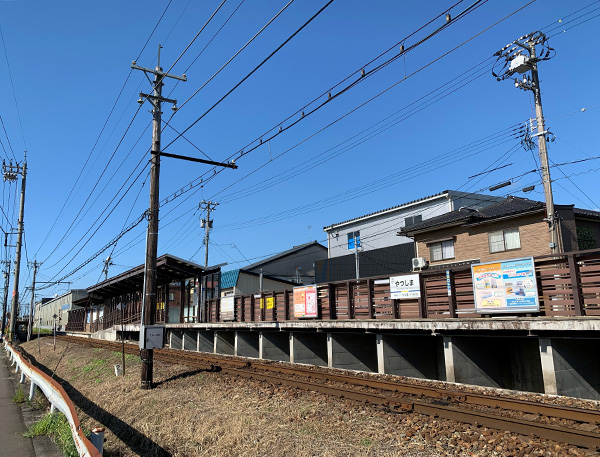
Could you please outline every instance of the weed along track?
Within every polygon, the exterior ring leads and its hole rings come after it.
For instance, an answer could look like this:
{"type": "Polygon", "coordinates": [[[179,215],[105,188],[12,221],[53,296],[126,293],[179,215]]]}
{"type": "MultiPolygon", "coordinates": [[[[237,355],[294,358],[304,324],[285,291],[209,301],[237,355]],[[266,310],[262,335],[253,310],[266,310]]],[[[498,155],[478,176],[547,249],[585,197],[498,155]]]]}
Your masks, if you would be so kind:
{"type": "MultiPolygon", "coordinates": [[[[442,418],[475,426],[549,439],[591,449],[600,449],[600,411],[512,397],[498,393],[474,393],[467,390],[453,390],[442,386],[420,385],[414,382],[384,379],[366,374],[351,374],[334,370],[242,359],[234,357],[169,349],[155,350],[155,359],[162,362],[178,364],[272,384],[319,393],[369,405],[375,405],[392,414],[397,413],[406,414],[417,413],[434,418],[442,418]]],[[[121,351],[121,343],[62,336],[60,340],[117,351],[121,351]]],[[[137,345],[127,344],[124,349],[130,354],[139,354],[137,345]]]]}

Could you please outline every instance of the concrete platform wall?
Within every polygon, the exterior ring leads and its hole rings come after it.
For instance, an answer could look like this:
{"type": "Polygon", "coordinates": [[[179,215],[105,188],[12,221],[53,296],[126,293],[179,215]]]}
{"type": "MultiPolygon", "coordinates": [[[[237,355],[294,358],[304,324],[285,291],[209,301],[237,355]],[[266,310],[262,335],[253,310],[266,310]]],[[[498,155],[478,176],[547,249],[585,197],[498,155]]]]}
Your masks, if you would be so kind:
{"type": "Polygon", "coordinates": [[[439,380],[439,359],[441,351],[442,341],[441,337],[427,336],[412,336],[382,335],[381,340],[382,348],[379,353],[380,364],[380,373],[390,374],[410,377],[439,380]],[[381,369],[381,362],[383,362],[383,369],[381,369]]]}
{"type": "Polygon", "coordinates": [[[249,332],[235,331],[236,338],[235,345],[235,355],[242,357],[248,357],[259,358],[259,332],[249,332]]]}
{"type": "Polygon", "coordinates": [[[290,334],[286,332],[261,332],[259,342],[259,358],[270,360],[289,362],[290,360],[290,334]]]}
{"type": "Polygon", "coordinates": [[[184,350],[195,351],[197,350],[197,331],[189,330],[185,330],[183,333],[183,348],[184,350]]]}
{"type": "Polygon", "coordinates": [[[235,355],[235,332],[231,331],[216,331],[215,334],[215,353],[227,355],[235,355]]]}
{"type": "Polygon", "coordinates": [[[330,367],[336,368],[374,372],[378,372],[378,363],[376,343],[376,335],[372,334],[344,333],[330,333],[328,336],[330,347],[330,367]]]}
{"type": "Polygon", "coordinates": [[[291,363],[301,363],[322,366],[328,366],[327,334],[323,333],[303,333],[295,332],[291,334],[290,351],[291,363]]]}
{"type": "Polygon", "coordinates": [[[169,329],[169,340],[171,348],[281,361],[388,374],[469,384],[600,400],[600,339],[589,338],[539,337],[535,336],[431,335],[402,335],[390,333],[306,332],[239,330],[173,329],[169,329]]]}
{"type": "Polygon", "coordinates": [[[169,343],[171,349],[181,349],[183,348],[182,343],[183,345],[183,331],[172,329],[174,330],[170,330],[169,343]]]}
{"type": "Polygon", "coordinates": [[[213,353],[214,351],[214,347],[215,331],[197,331],[197,347],[200,352],[204,352],[213,353]]]}
{"type": "Polygon", "coordinates": [[[534,392],[544,392],[544,384],[539,349],[539,342],[537,338],[518,337],[512,338],[472,337],[450,337],[444,343],[446,354],[446,368],[447,380],[473,385],[513,389],[534,392]],[[448,366],[451,360],[452,366],[448,366]]]}
{"type": "Polygon", "coordinates": [[[553,339],[552,348],[556,381],[556,387],[558,395],[564,395],[590,399],[600,400],[600,341],[589,339],[553,339]]]}

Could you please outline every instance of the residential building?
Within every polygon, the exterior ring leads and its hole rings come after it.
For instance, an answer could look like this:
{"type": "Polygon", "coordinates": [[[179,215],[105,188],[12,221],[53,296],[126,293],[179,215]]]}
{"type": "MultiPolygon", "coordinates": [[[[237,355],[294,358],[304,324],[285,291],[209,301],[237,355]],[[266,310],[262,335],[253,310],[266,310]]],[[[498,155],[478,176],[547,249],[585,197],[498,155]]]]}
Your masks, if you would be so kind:
{"type": "Polygon", "coordinates": [[[449,190],[436,194],[324,227],[328,242],[328,259],[316,263],[317,282],[330,282],[361,277],[366,277],[410,271],[415,254],[413,240],[405,236],[397,236],[398,230],[436,217],[453,211],[461,207],[482,208],[503,200],[499,197],[449,190]]]}
{"type": "Polygon", "coordinates": [[[261,273],[273,278],[298,284],[315,284],[315,262],[327,258],[327,248],[316,241],[313,241],[308,243],[302,244],[252,264],[242,269],[246,272],[261,273]]]}
{"type": "MultiPolygon", "coordinates": [[[[461,263],[487,262],[511,258],[546,255],[551,254],[545,204],[541,202],[513,196],[509,196],[501,202],[480,209],[462,208],[401,229],[398,233],[399,237],[409,237],[415,241],[415,255],[426,259],[430,268],[461,263]]],[[[565,252],[596,248],[600,239],[600,212],[575,208],[574,205],[555,205],[558,217],[558,234],[560,251],[565,252]]]]}
{"type": "Polygon", "coordinates": [[[55,321],[58,329],[62,329],[67,325],[69,317],[69,311],[81,308],[73,303],[87,296],[87,289],[73,289],[63,294],[49,299],[44,299],[34,305],[34,326],[39,326],[42,328],[53,328],[55,321]]]}
{"type": "Polygon", "coordinates": [[[243,269],[237,269],[228,271],[221,272],[220,297],[244,295],[265,292],[282,291],[291,288],[298,283],[291,281],[283,280],[273,276],[263,274],[261,279],[261,274],[243,269]]]}

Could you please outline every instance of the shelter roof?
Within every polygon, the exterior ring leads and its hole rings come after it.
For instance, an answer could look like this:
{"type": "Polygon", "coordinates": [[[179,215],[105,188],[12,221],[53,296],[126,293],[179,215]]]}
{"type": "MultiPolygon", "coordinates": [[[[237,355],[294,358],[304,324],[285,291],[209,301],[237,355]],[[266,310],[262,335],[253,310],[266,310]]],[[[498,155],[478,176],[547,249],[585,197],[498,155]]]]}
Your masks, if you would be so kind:
{"type": "MultiPolygon", "coordinates": [[[[105,298],[143,290],[144,271],[145,266],[141,265],[87,288],[88,294],[92,295],[97,298],[105,298]]],[[[160,256],[157,260],[157,284],[166,284],[173,282],[201,276],[204,272],[208,272],[205,268],[199,265],[168,254],[160,256]]]]}

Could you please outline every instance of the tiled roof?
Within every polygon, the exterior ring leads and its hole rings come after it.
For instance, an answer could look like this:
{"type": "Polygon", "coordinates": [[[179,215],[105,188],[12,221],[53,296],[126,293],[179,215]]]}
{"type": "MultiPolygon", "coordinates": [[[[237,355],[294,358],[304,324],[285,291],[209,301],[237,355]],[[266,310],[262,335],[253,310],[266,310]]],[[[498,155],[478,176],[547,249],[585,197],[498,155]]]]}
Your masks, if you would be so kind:
{"type": "Polygon", "coordinates": [[[293,248],[286,250],[267,258],[254,263],[245,267],[244,266],[244,270],[252,270],[262,265],[272,261],[286,256],[301,250],[308,247],[315,245],[319,246],[325,250],[328,249],[316,241],[312,241],[307,243],[295,246],[293,248]]]}
{"type": "Polygon", "coordinates": [[[577,216],[581,216],[595,218],[600,218],[600,212],[591,210],[578,208],[574,208],[574,214],[577,216]]]}
{"type": "Polygon", "coordinates": [[[427,230],[451,224],[462,223],[476,223],[522,213],[543,209],[546,205],[542,202],[512,196],[509,196],[502,202],[476,210],[463,208],[402,228],[398,233],[403,235],[420,231],[427,230]]]}

